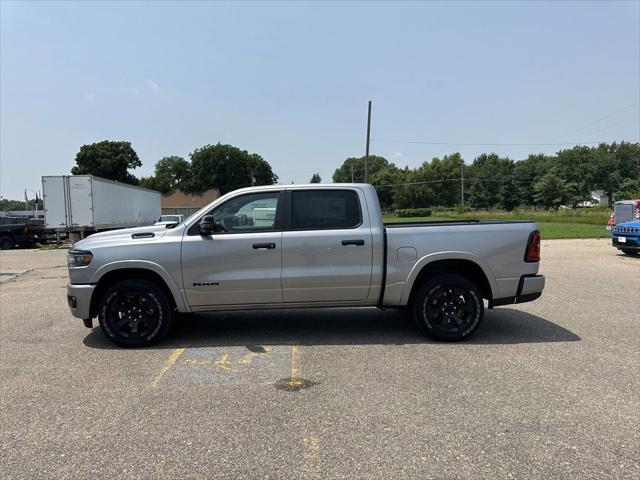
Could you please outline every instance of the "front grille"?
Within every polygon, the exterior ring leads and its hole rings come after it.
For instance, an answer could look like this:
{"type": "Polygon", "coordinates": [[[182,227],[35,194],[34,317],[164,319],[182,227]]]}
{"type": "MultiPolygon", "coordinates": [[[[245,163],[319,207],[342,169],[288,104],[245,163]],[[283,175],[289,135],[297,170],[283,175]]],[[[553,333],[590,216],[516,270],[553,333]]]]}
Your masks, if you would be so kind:
{"type": "Polygon", "coordinates": [[[633,233],[637,234],[640,233],[640,228],[636,227],[618,227],[614,228],[614,233],[633,233]]]}

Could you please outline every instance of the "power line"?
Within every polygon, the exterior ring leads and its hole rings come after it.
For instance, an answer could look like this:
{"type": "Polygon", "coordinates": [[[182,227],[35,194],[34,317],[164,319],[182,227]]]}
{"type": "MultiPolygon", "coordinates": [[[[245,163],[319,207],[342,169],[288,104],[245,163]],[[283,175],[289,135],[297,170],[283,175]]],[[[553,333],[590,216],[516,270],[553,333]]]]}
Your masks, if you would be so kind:
{"type": "Polygon", "coordinates": [[[637,106],[635,102],[615,110],[608,114],[573,130],[571,130],[560,136],[555,138],[560,139],[564,137],[568,134],[572,134],[583,130],[604,120],[608,119],[629,108],[637,106]]]}
{"type": "Polygon", "coordinates": [[[628,111],[620,117],[614,121],[599,125],[595,125],[595,129],[589,128],[589,135],[599,135],[604,132],[610,131],[614,128],[622,124],[632,124],[629,118],[629,114],[633,115],[635,122],[640,124],[640,116],[636,117],[636,112],[632,111],[628,111]]]}
{"type": "MultiPolygon", "coordinates": [[[[412,186],[432,184],[438,183],[459,182],[462,180],[462,176],[458,178],[451,178],[439,180],[426,181],[389,184],[373,184],[375,188],[381,188],[407,186],[412,186]]],[[[537,182],[537,180],[521,180],[505,179],[501,180],[479,177],[464,177],[464,181],[470,181],[477,180],[485,182],[508,183],[506,182],[525,184],[533,184],[537,182]]],[[[590,186],[613,187],[617,187],[621,185],[621,183],[611,184],[606,184],[591,182],[586,183],[582,183],[582,185],[590,186]]]]}
{"type": "MultiPolygon", "coordinates": [[[[600,141],[578,142],[545,143],[478,143],[456,142],[443,142],[421,141],[396,140],[378,139],[371,139],[371,142],[382,143],[413,144],[436,145],[461,146],[558,146],[581,145],[598,145],[602,143],[613,143],[617,140],[609,141],[600,141]]],[[[639,140],[632,140],[635,142],[639,140]]]]}
{"type": "Polygon", "coordinates": [[[429,181],[415,182],[411,182],[395,184],[382,184],[380,185],[374,184],[375,188],[382,187],[390,187],[401,186],[420,185],[431,184],[435,183],[456,182],[460,181],[460,178],[452,178],[450,179],[446,179],[429,181]]]}

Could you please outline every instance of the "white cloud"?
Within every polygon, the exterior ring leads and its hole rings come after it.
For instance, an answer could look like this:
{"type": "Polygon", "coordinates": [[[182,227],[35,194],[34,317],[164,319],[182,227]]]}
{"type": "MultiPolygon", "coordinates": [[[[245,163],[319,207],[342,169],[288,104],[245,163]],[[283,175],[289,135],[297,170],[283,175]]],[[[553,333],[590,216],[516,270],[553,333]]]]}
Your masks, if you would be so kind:
{"type": "Polygon", "coordinates": [[[160,89],[160,87],[157,82],[156,82],[152,79],[147,79],[147,83],[150,88],[155,91],[161,90],[160,89]]]}
{"type": "Polygon", "coordinates": [[[95,94],[91,92],[86,92],[88,93],[84,93],[83,97],[88,101],[92,101],[96,99],[96,95],[95,94]]]}
{"type": "Polygon", "coordinates": [[[394,158],[400,158],[404,155],[400,152],[394,152],[393,155],[394,158]]]}

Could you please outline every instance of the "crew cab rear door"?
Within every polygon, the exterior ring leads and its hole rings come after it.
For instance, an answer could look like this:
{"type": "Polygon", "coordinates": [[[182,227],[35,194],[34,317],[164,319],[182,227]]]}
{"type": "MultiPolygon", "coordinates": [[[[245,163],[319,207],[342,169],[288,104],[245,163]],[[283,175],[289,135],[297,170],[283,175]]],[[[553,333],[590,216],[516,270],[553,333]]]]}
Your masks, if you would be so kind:
{"type": "Polygon", "coordinates": [[[371,283],[372,269],[372,234],[363,191],[352,188],[316,188],[310,189],[299,188],[286,190],[284,229],[282,240],[282,275],[283,297],[285,303],[330,302],[357,302],[367,299],[371,283]]]}

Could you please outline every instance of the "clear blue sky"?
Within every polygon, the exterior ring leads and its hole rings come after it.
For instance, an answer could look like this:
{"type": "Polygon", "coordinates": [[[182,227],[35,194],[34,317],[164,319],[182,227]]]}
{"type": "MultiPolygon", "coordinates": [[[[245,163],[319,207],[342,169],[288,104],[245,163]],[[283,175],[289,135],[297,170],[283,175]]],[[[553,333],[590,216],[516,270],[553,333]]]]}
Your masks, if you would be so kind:
{"type": "MultiPolygon", "coordinates": [[[[151,175],[155,161],[168,154],[187,156],[196,147],[223,141],[262,155],[271,164],[283,183],[306,182],[316,170],[326,182],[345,157],[364,154],[367,99],[374,100],[372,137],[376,140],[479,143],[544,143],[639,139],[640,135],[640,4],[636,2],[553,2],[349,3],[81,2],[1,2],[0,128],[1,194],[6,198],[22,199],[24,188],[40,189],[40,175],[69,173],[80,145],[106,139],[131,141],[144,165],[134,175],[151,175]]],[[[493,151],[518,159],[530,152],[555,152],[556,146],[459,146],[372,142],[372,151],[400,165],[416,166],[429,159],[459,150],[468,163],[479,153],[493,151]]]]}

